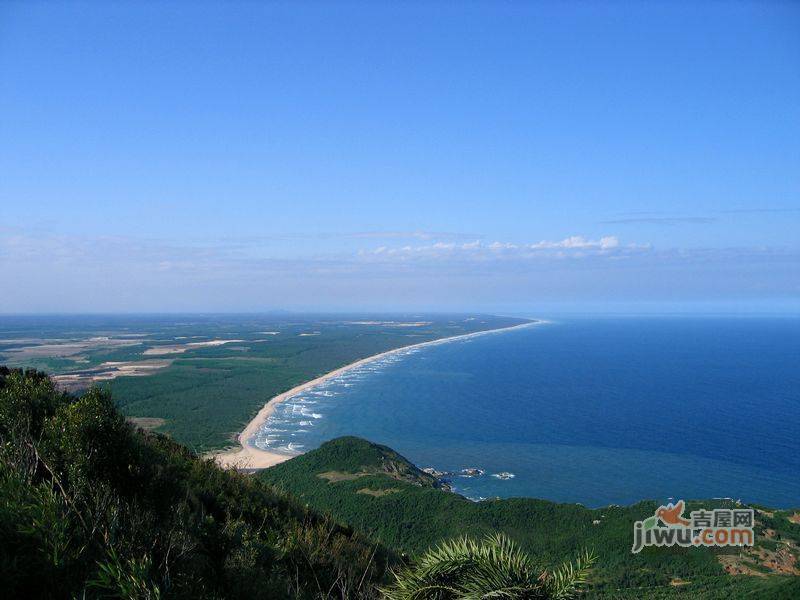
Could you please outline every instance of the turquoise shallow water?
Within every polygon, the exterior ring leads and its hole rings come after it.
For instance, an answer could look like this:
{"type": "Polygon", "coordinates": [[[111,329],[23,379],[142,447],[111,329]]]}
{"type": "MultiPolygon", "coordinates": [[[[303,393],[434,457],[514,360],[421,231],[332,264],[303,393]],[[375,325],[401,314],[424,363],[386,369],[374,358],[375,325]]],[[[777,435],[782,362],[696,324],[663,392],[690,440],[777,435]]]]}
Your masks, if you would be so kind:
{"type": "Polygon", "coordinates": [[[614,503],[627,504],[643,499],[730,497],[781,507],[800,505],[800,319],[784,318],[624,318],[559,320],[525,329],[487,335],[406,352],[368,365],[285,402],[260,436],[259,444],[285,451],[305,451],[339,435],[356,435],[392,446],[417,464],[455,472],[471,466],[486,471],[481,477],[452,477],[457,490],[472,498],[526,496],[598,506],[614,503]],[[503,481],[492,474],[511,472],[515,477],[503,481]]]}

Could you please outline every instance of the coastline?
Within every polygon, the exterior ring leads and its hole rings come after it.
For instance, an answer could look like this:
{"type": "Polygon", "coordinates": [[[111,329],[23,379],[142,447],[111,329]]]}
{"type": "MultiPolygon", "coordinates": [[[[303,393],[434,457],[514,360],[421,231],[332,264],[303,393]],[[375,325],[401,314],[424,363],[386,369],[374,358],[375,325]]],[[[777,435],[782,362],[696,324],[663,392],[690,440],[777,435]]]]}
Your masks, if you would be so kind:
{"type": "Polygon", "coordinates": [[[488,334],[504,332],[547,323],[543,320],[532,320],[526,323],[447,337],[403,346],[355,361],[295,387],[272,398],[266,403],[238,436],[239,446],[209,455],[223,468],[246,469],[262,469],[270,467],[290,459],[297,455],[267,451],[256,447],[251,441],[279,404],[294,396],[351,370],[392,355],[410,350],[488,334]]]}

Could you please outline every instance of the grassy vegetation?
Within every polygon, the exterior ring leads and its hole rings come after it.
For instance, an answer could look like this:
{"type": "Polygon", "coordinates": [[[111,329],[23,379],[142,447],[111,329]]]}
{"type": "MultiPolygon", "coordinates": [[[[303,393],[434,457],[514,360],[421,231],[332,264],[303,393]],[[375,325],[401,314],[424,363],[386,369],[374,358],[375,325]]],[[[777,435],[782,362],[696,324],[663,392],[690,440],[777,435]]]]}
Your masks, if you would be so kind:
{"type": "MultiPolygon", "coordinates": [[[[649,500],[629,507],[609,507],[593,510],[574,504],[558,504],[541,500],[522,498],[474,503],[460,496],[438,489],[429,476],[411,478],[413,466],[391,450],[351,436],[331,441],[316,450],[260,473],[259,479],[289,491],[316,508],[367,533],[387,546],[412,556],[419,555],[435,544],[462,535],[478,537],[497,532],[506,534],[523,548],[546,563],[555,564],[588,548],[594,550],[599,557],[592,580],[591,594],[603,597],[649,597],[700,594],[704,597],[746,597],[751,594],[792,597],[800,591],[800,578],[777,575],[769,577],[729,576],[717,557],[724,552],[697,548],[647,548],[637,555],[630,553],[633,522],[653,514],[658,504],[649,500]],[[359,477],[320,477],[328,473],[355,474],[359,477]],[[393,490],[385,494],[365,493],[382,490],[393,490]]],[[[788,513],[760,513],[758,539],[771,543],[764,536],[766,528],[773,529],[796,558],[800,539],[800,526],[787,520],[788,513]]],[[[722,502],[689,503],[689,508],[723,506],[722,502]]]]}

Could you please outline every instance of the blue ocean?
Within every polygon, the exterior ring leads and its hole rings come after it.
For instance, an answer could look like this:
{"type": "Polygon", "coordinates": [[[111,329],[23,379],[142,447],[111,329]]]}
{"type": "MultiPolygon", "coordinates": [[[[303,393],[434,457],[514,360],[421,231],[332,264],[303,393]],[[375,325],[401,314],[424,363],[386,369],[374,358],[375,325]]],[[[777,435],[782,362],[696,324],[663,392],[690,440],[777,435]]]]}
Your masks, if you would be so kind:
{"type": "Polygon", "coordinates": [[[800,318],[708,318],[666,317],[654,318],[553,319],[528,328],[498,332],[403,352],[366,365],[282,403],[260,438],[271,448],[305,452],[336,436],[357,435],[392,447],[418,465],[450,472],[455,490],[473,499],[524,496],[588,505],[629,504],[644,499],[727,497],[779,507],[800,507],[800,318]],[[469,477],[459,474],[465,468],[481,469],[482,475],[469,477]]]}

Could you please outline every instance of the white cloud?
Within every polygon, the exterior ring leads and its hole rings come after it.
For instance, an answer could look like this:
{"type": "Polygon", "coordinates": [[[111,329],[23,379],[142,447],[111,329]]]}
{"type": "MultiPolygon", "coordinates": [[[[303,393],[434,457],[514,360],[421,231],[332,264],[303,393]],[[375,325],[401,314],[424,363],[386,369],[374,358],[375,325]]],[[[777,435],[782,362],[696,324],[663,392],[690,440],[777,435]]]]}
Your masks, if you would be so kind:
{"type": "Polygon", "coordinates": [[[586,239],[581,236],[572,236],[563,240],[557,242],[541,241],[535,244],[529,245],[529,248],[536,249],[564,248],[577,249],[599,249],[604,250],[614,248],[619,246],[619,240],[614,236],[607,236],[595,241],[586,239]]]}
{"type": "Polygon", "coordinates": [[[527,300],[540,297],[589,297],[626,293],[632,298],[646,290],[662,290],[664,294],[749,294],[796,295],[800,254],[796,248],[674,248],[658,249],[608,236],[589,238],[582,236],[525,242],[438,239],[419,244],[385,243],[359,252],[339,245],[336,250],[297,253],[282,247],[268,253],[251,251],[250,241],[236,244],[212,240],[191,242],[110,236],[81,236],[17,230],[0,230],[0,266],[8,283],[0,297],[0,312],[118,310],[248,310],[266,306],[304,307],[335,301],[346,307],[372,302],[374,306],[398,306],[431,301],[443,307],[471,301],[527,300]]]}
{"type": "Polygon", "coordinates": [[[581,236],[573,236],[557,241],[542,240],[537,242],[524,244],[495,241],[487,244],[479,240],[461,243],[449,242],[438,242],[424,245],[395,247],[381,246],[372,250],[361,251],[358,255],[364,258],[390,258],[406,260],[415,259],[461,259],[470,260],[560,258],[613,255],[622,256],[649,251],[651,246],[630,244],[623,246],[615,236],[605,236],[595,240],[585,238],[581,236]]]}

